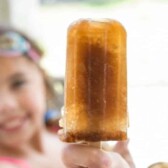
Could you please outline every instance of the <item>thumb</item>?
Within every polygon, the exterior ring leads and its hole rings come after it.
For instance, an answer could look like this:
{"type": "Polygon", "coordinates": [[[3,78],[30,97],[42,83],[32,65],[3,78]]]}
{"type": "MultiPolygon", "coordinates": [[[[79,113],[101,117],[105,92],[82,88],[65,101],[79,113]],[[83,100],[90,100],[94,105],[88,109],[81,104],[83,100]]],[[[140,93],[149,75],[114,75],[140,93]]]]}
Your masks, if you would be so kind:
{"type": "Polygon", "coordinates": [[[114,147],[113,146],[113,151],[116,152],[121,153],[119,154],[126,153],[124,152],[128,150],[129,138],[128,140],[122,141],[118,141],[114,147]]]}
{"type": "Polygon", "coordinates": [[[113,151],[119,153],[125,160],[130,166],[131,168],[135,168],[135,165],[131,154],[128,148],[129,140],[129,139],[125,141],[121,141],[117,142],[118,143],[114,146],[113,151]]]}

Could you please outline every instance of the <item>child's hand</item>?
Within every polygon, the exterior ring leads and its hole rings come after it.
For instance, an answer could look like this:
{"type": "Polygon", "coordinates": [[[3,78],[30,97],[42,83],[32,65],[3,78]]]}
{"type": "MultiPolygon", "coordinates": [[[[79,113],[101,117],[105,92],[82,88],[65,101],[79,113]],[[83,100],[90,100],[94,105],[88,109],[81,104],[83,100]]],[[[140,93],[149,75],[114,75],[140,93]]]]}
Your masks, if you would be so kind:
{"type": "Polygon", "coordinates": [[[62,159],[66,167],[71,168],[130,168],[130,167],[126,161],[125,161],[121,155],[115,152],[106,152],[97,148],[86,145],[78,144],[68,144],[64,149],[62,155],[62,159]]]}
{"type": "MultiPolygon", "coordinates": [[[[128,143],[128,141],[122,141],[124,142],[119,142],[112,148],[108,148],[108,149],[102,146],[102,149],[106,149],[102,150],[98,148],[92,146],[81,144],[67,144],[62,153],[62,160],[64,163],[66,167],[71,168],[135,168],[132,158],[129,151],[127,147],[128,143]],[[108,150],[108,152],[106,151],[105,150],[108,150]]],[[[64,136],[63,129],[58,131],[59,138],[64,141],[65,137],[64,136]]],[[[64,122],[63,120],[64,112],[62,107],[62,118],[59,123],[60,127],[64,127],[64,122]]]]}

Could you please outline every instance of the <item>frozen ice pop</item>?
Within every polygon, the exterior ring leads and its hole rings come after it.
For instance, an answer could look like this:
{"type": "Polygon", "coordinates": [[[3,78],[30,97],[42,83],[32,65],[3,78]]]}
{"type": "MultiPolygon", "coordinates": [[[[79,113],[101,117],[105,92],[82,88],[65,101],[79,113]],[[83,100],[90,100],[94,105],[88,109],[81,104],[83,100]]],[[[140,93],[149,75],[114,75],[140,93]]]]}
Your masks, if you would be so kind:
{"type": "Polygon", "coordinates": [[[123,26],[118,21],[107,19],[102,20],[80,19],[69,26],[67,34],[67,50],[65,83],[64,120],[64,134],[66,142],[87,141],[91,141],[122,140],[127,139],[127,128],[128,124],[127,105],[127,86],[126,63],[126,32],[123,26]]]}

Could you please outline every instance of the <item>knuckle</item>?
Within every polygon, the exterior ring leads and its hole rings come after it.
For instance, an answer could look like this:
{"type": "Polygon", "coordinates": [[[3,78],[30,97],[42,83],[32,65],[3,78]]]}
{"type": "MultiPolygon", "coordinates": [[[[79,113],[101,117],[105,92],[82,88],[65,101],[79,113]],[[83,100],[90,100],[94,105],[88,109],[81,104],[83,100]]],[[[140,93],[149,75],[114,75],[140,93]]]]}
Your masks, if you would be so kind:
{"type": "Polygon", "coordinates": [[[102,151],[98,150],[93,150],[91,154],[90,161],[89,168],[104,168],[106,165],[106,167],[110,167],[111,165],[111,161],[108,155],[102,151]]]}
{"type": "Polygon", "coordinates": [[[94,150],[93,150],[91,154],[95,161],[97,161],[101,160],[101,159],[103,155],[101,151],[96,149],[94,150]]]}
{"type": "Polygon", "coordinates": [[[62,156],[65,157],[71,156],[71,155],[73,151],[73,146],[71,145],[65,145],[63,149],[62,150],[62,156]]]}
{"type": "Polygon", "coordinates": [[[66,146],[62,149],[61,156],[62,160],[64,164],[69,166],[71,153],[71,146],[68,145],[66,146]]]}

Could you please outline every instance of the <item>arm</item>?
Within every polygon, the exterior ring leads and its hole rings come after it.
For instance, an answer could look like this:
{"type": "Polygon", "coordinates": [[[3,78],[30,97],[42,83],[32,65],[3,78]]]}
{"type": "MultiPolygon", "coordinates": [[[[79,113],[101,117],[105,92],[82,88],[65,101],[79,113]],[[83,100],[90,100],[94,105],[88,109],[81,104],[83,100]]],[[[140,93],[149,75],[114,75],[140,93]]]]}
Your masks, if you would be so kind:
{"type": "Polygon", "coordinates": [[[0,163],[0,168],[17,168],[17,167],[7,163],[0,163]]]}

